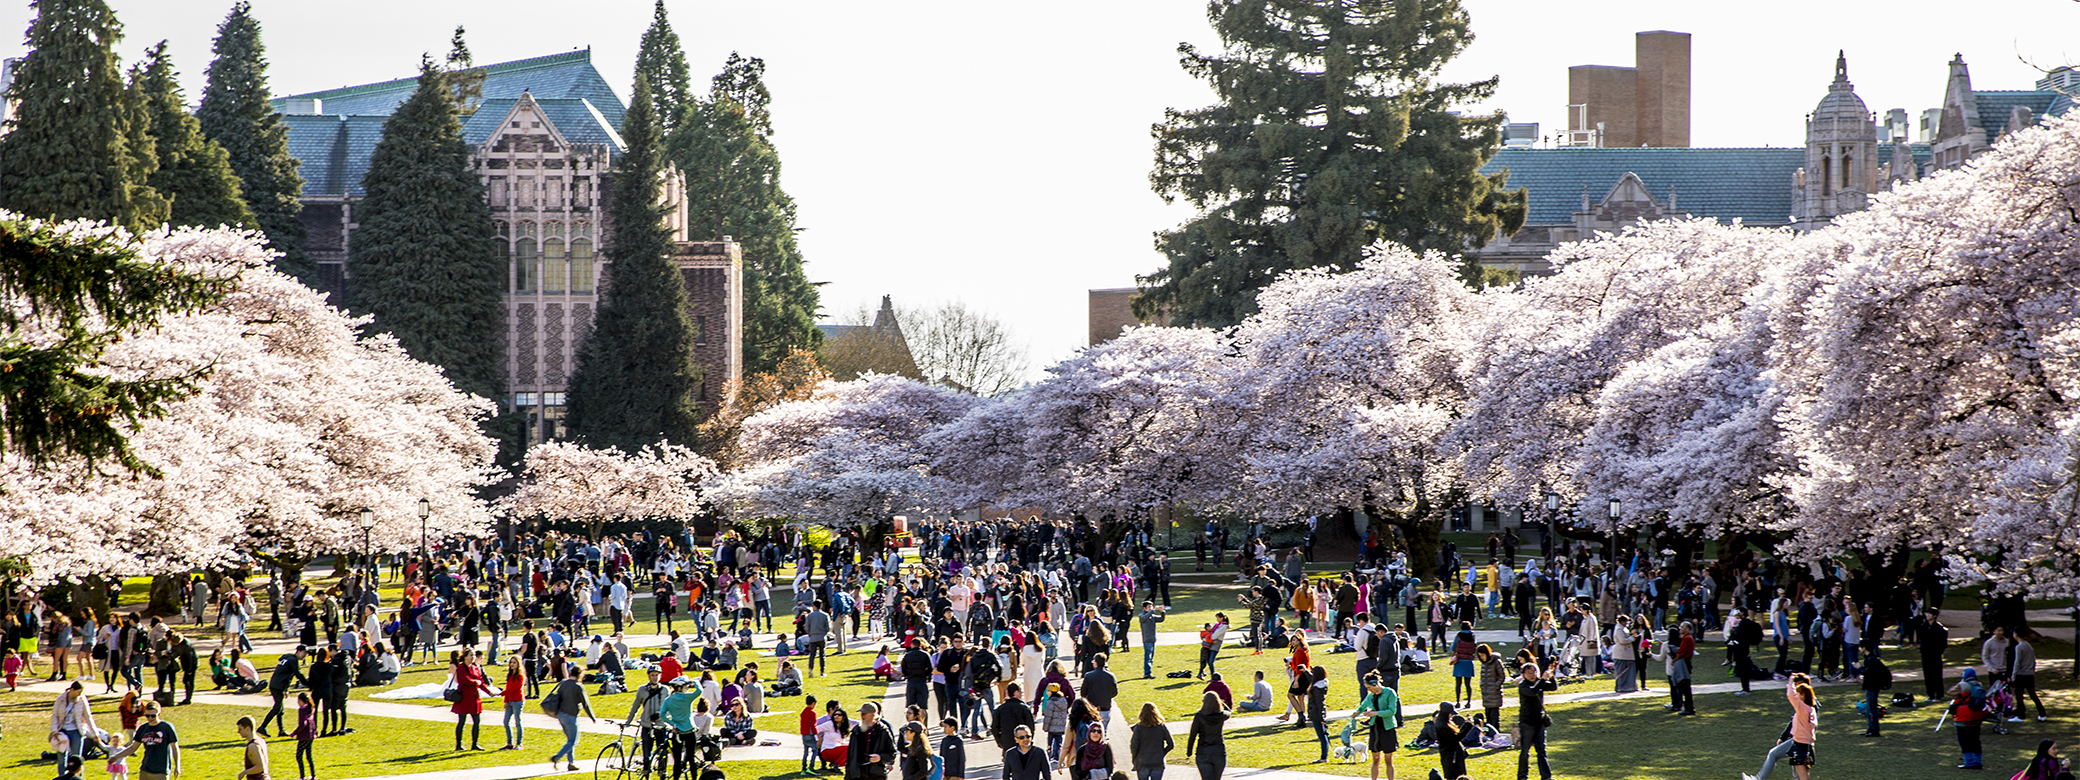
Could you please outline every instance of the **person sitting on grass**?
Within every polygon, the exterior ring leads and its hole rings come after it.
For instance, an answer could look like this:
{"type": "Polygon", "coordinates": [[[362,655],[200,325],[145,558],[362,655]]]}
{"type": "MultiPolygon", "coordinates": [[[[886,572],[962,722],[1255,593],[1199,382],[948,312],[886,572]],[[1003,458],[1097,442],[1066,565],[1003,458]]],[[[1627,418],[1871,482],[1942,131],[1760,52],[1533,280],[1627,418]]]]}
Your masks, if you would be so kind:
{"type": "Polygon", "coordinates": [[[733,699],[724,718],[721,729],[721,738],[725,745],[756,745],[757,732],[752,717],[747,711],[743,699],[733,699]]]}
{"type": "Polygon", "coordinates": [[[1239,713],[1246,712],[1267,712],[1272,704],[1274,696],[1273,690],[1266,680],[1262,669],[1255,671],[1253,691],[1249,699],[1242,702],[1234,710],[1239,713]]]}
{"type": "Polygon", "coordinates": [[[803,678],[798,668],[790,660],[782,660],[773,685],[772,696],[783,697],[801,695],[803,688],[803,678]]]}
{"type": "Polygon", "coordinates": [[[901,681],[900,675],[888,657],[889,647],[883,646],[879,650],[872,663],[872,672],[877,681],[885,680],[891,683],[901,681]]]}

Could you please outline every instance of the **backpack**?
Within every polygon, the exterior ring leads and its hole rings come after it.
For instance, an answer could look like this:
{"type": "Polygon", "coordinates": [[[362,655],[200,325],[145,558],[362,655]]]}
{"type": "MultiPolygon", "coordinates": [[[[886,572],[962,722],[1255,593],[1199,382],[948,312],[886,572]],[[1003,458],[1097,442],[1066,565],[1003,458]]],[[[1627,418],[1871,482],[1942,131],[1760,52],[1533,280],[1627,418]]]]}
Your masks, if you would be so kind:
{"type": "Polygon", "coordinates": [[[1365,650],[1368,658],[1379,659],[1379,652],[1381,643],[1379,635],[1376,630],[1371,630],[1367,632],[1367,638],[1365,642],[1365,650]]]}
{"type": "Polygon", "coordinates": [[[943,780],[944,776],[944,766],[943,757],[935,753],[930,756],[931,767],[928,775],[927,780],[943,780]]]}

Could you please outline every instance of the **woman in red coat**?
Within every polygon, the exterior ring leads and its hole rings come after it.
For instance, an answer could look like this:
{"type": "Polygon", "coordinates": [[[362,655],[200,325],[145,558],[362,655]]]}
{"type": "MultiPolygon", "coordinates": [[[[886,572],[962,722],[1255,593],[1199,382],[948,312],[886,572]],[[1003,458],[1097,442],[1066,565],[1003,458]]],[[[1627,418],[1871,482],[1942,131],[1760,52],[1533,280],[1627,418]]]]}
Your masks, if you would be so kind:
{"type": "Polygon", "coordinates": [[[471,726],[471,750],[478,751],[484,750],[478,745],[482,708],[480,695],[497,695],[497,691],[492,690],[480,666],[468,650],[456,650],[451,655],[451,673],[453,680],[451,713],[458,715],[455,733],[455,751],[463,751],[462,740],[463,728],[466,722],[471,726]]]}

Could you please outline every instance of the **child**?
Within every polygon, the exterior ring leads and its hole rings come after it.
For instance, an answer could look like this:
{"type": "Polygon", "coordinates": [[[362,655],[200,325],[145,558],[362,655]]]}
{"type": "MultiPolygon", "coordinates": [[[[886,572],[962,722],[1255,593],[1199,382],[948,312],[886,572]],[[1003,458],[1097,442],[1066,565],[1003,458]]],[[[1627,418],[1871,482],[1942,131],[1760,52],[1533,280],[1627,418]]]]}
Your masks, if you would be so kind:
{"type": "Polygon", "coordinates": [[[118,734],[109,734],[104,749],[110,752],[110,757],[105,767],[112,780],[127,780],[128,774],[127,760],[131,751],[122,750],[123,736],[118,734]]]}
{"type": "Polygon", "coordinates": [[[18,678],[25,664],[13,649],[6,649],[4,653],[4,660],[0,660],[0,672],[4,672],[6,683],[10,692],[16,691],[18,678]]]}
{"type": "Polygon", "coordinates": [[[803,742],[802,772],[813,772],[819,751],[818,714],[816,708],[817,699],[812,695],[805,697],[805,708],[801,711],[798,732],[803,742]]]}
{"type": "Polygon", "coordinates": [[[295,755],[300,780],[316,780],[315,760],[312,752],[314,740],[316,736],[316,712],[309,692],[298,693],[298,725],[294,733],[297,743],[295,755]]]}
{"type": "Polygon", "coordinates": [[[888,648],[884,646],[879,651],[872,663],[872,673],[877,680],[885,679],[891,682],[898,681],[896,671],[888,657],[888,648]]]}

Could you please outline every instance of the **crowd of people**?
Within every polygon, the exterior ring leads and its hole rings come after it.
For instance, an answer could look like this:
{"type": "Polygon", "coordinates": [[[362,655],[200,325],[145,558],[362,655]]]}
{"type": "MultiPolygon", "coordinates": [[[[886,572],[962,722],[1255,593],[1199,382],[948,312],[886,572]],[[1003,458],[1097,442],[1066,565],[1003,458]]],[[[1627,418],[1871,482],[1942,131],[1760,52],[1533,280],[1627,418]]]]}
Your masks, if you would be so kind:
{"type": "MultiPolygon", "coordinates": [[[[98,679],[107,695],[122,695],[125,732],[162,707],[192,700],[197,670],[220,690],[271,697],[266,715],[240,727],[264,761],[269,736],[295,738],[299,779],[317,777],[316,739],[352,732],[347,715],[351,687],[392,684],[407,667],[443,662],[456,751],[479,750],[484,701],[500,702],[507,751],[523,748],[522,714],[533,701],[564,730],[551,762],[577,770],[578,717],[594,718],[588,685],[604,694],[635,686],[627,721],[638,733],[641,762],[663,773],[702,779],[723,745],[758,744],[754,718],[776,697],[801,695],[805,676],[829,675],[829,657],[868,644],[874,674],[902,687],[905,711],[884,717],[877,702],[804,701],[798,726],[804,772],[843,770],[847,780],[881,780],[899,764],[906,780],[964,780],[968,742],[995,741],[1006,777],[1107,780],[1126,763],[1144,780],[1160,777],[1176,746],[1160,706],[1120,702],[1118,677],[1139,633],[1142,678],[1153,678],[1159,631],[1198,632],[1198,664],[1188,675],[1207,682],[1182,748],[1206,780],[1226,771],[1226,720],[1284,707],[1277,720],[1313,730],[1322,762],[1336,750],[1370,756],[1372,777],[1395,778],[1394,754],[1408,745],[1437,749],[1447,779],[1462,775],[1469,749],[1516,749],[1520,778],[1550,778],[1544,696],[1568,680],[1610,674],[1619,694],[1648,688],[1648,663],[1659,662],[1673,715],[1693,715],[1708,635],[1718,633],[1727,672],[1747,694],[1752,680],[1782,679],[1793,714],[1761,776],[1781,760],[1804,777],[1815,762],[1812,684],[1838,680],[1861,685],[1867,736],[1878,736],[1885,708],[1913,704],[1911,695],[1880,699],[1892,684],[1880,639],[1921,652],[1926,698],[1953,719],[1966,768],[1981,766],[1980,729],[2022,716],[2025,700],[2045,719],[2026,622],[1996,623],[1974,668],[1951,686],[1943,674],[1940,563],[1880,576],[1853,569],[1791,566],[1745,551],[1694,570],[1643,549],[1613,558],[1586,544],[1544,543],[1521,564],[1514,529],[1489,537],[1484,563],[1441,544],[1429,580],[1416,579],[1405,542],[1367,533],[1350,571],[1309,574],[1315,529],[1274,548],[1264,527],[1212,525],[1192,539],[1194,571],[1234,565],[1237,622],[1223,612],[1198,625],[1169,625],[1172,538],[1158,539],[1150,524],[1008,521],[927,523],[886,538],[849,530],[816,545],[801,531],[725,532],[700,548],[689,535],[640,532],[592,540],[555,534],[463,543],[432,554],[351,561],[329,585],[308,584],[292,572],[215,571],[185,580],[181,614],[150,618],[56,609],[35,600],[7,616],[7,678],[98,679]],[[1454,695],[1420,723],[1403,724],[1399,680],[1435,665],[1450,670],[1454,695]],[[1219,669],[1222,654],[1237,644],[1252,653],[1285,651],[1284,681],[1255,676],[1241,702],[1219,669]],[[628,646],[637,594],[647,592],[664,648],[644,654],[628,646]],[[298,643],[264,672],[250,662],[253,631],[281,631],[298,643]],[[778,665],[771,680],[745,651],[768,636],[778,665]],[[206,629],[223,637],[202,664],[190,635],[206,629]],[[1478,637],[1512,629],[1521,648],[1511,655],[1478,637]],[[1332,698],[1353,713],[1339,736],[1327,722],[1332,698]],[[1109,741],[1118,709],[1128,755],[1117,763],[1109,741]],[[1350,676],[1330,672],[1332,653],[1351,653],[1350,676]],[[403,582],[399,604],[384,604],[381,583],[403,582]],[[1516,721],[1503,720],[1504,694],[1515,692],[1516,721]],[[1757,651],[1774,647],[1774,664],[1763,669],[1757,651]],[[143,669],[154,669],[158,689],[147,693],[143,669]]],[[[53,706],[57,765],[76,762],[99,736],[78,680],[53,706]]],[[[171,725],[141,750],[178,764],[171,725]]]]}

